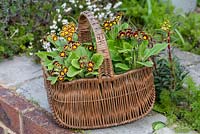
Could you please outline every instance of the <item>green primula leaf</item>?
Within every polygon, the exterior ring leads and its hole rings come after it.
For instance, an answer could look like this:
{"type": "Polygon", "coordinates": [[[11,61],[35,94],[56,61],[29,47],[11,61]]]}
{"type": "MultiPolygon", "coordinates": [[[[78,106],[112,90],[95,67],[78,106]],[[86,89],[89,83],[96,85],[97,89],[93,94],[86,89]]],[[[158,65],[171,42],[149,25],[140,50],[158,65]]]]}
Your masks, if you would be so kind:
{"type": "Polygon", "coordinates": [[[129,24],[128,23],[125,23],[121,24],[121,29],[120,30],[128,29],[129,28],[129,24]]]}
{"type": "Polygon", "coordinates": [[[66,58],[70,61],[74,59],[79,59],[80,57],[74,52],[70,52],[68,58],[66,58]]]}
{"type": "Polygon", "coordinates": [[[52,63],[51,63],[47,65],[47,70],[53,70],[54,66],[52,63]]]}
{"type": "Polygon", "coordinates": [[[76,34],[73,35],[73,40],[78,40],[78,35],[76,34]]]}
{"type": "Polygon", "coordinates": [[[139,45],[138,52],[138,60],[142,60],[143,62],[143,58],[145,54],[145,50],[146,50],[148,45],[148,41],[144,41],[139,45]]]}
{"type": "Polygon", "coordinates": [[[144,60],[143,58],[144,61],[148,59],[150,57],[154,55],[156,55],[166,48],[168,44],[166,43],[162,43],[164,44],[155,44],[153,48],[149,49],[146,49],[145,51],[144,60]]]}
{"type": "Polygon", "coordinates": [[[79,70],[72,66],[71,65],[68,69],[67,76],[70,77],[74,77],[83,71],[81,70],[79,70]]]}
{"type": "Polygon", "coordinates": [[[77,68],[75,69],[80,69],[80,65],[78,61],[78,59],[73,59],[71,63],[73,67],[77,68]]]}
{"type": "Polygon", "coordinates": [[[166,127],[165,123],[164,123],[160,121],[156,121],[158,122],[154,122],[152,125],[153,131],[159,130],[160,129],[166,127]]]}
{"type": "Polygon", "coordinates": [[[91,59],[94,63],[94,69],[98,69],[102,64],[104,59],[103,55],[98,53],[95,53],[92,57],[91,59]]]}
{"type": "Polygon", "coordinates": [[[115,41],[113,40],[107,40],[107,45],[108,43],[109,50],[116,50],[115,45],[115,41]]]}
{"type": "Polygon", "coordinates": [[[64,39],[58,39],[55,41],[54,42],[51,35],[50,35],[48,36],[47,37],[47,41],[49,41],[51,43],[57,48],[63,47],[66,43],[67,45],[67,41],[64,39]]]}
{"type": "Polygon", "coordinates": [[[49,80],[50,80],[52,85],[55,84],[58,78],[59,77],[55,77],[51,76],[46,79],[49,80]]]}
{"type": "Polygon", "coordinates": [[[98,76],[99,73],[96,71],[92,72],[90,72],[85,75],[87,76],[98,76]]]}
{"type": "Polygon", "coordinates": [[[51,60],[47,59],[44,61],[42,61],[42,63],[44,66],[48,66],[49,64],[53,64],[51,60]]]}
{"type": "Polygon", "coordinates": [[[57,61],[61,64],[65,63],[64,62],[63,58],[59,56],[56,56],[54,59],[54,61],[57,61]]]}
{"type": "Polygon", "coordinates": [[[113,61],[122,61],[122,59],[118,53],[114,51],[111,50],[110,52],[111,58],[113,61]]]}
{"type": "Polygon", "coordinates": [[[74,51],[77,56],[79,56],[79,57],[88,55],[85,47],[80,46],[74,51]]]}
{"type": "Polygon", "coordinates": [[[64,45],[68,43],[67,42],[65,39],[57,39],[59,40],[55,41],[55,46],[56,44],[57,48],[63,48],[64,45]]]}
{"type": "Polygon", "coordinates": [[[132,50],[133,46],[129,43],[124,41],[123,44],[123,49],[130,49],[130,52],[132,50]]]}
{"type": "Polygon", "coordinates": [[[118,63],[114,65],[116,66],[114,67],[119,68],[126,71],[131,69],[125,64],[121,63],[118,63]]]}
{"type": "Polygon", "coordinates": [[[119,53],[127,53],[133,51],[130,49],[121,49],[123,50],[118,50],[119,53]]]}
{"type": "Polygon", "coordinates": [[[50,57],[54,57],[53,58],[57,56],[58,54],[58,52],[57,51],[45,52],[47,51],[42,51],[35,54],[39,57],[40,57],[40,59],[44,61],[48,59],[48,55],[50,57]]]}
{"type": "Polygon", "coordinates": [[[137,61],[138,64],[148,67],[152,67],[153,66],[153,62],[152,61],[148,61],[144,62],[137,61]]]}

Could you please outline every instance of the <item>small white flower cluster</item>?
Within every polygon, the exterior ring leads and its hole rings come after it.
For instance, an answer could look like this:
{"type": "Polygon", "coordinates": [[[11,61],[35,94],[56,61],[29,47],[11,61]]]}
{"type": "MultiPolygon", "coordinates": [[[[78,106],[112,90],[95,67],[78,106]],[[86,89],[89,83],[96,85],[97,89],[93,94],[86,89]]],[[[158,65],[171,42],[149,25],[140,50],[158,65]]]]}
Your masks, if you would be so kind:
{"type": "Polygon", "coordinates": [[[121,1],[118,2],[114,4],[105,2],[104,3],[100,0],[97,0],[95,1],[96,3],[93,2],[92,4],[91,0],[86,0],[87,9],[90,11],[95,13],[96,17],[100,20],[106,19],[108,17],[112,17],[115,15],[110,11],[113,9],[115,9],[119,7],[122,3],[121,1]]]}

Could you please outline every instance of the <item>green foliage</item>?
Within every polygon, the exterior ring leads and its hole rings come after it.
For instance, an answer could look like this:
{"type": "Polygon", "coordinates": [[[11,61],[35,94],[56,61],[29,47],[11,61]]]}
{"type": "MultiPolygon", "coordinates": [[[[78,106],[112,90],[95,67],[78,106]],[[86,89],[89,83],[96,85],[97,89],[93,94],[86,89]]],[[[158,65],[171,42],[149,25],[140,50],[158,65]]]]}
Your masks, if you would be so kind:
{"type": "MultiPolygon", "coordinates": [[[[109,50],[111,55],[112,62],[114,67],[115,73],[122,73],[132,69],[140,68],[145,66],[150,67],[154,66],[153,65],[153,63],[149,58],[155,55],[156,55],[167,47],[167,44],[165,43],[160,44],[156,44],[151,48],[148,47],[149,43],[149,40],[146,40],[142,38],[144,37],[138,38],[134,37],[128,38],[130,37],[123,37],[121,38],[119,37],[120,33],[127,29],[130,29],[130,27],[128,23],[121,23],[123,24],[118,24],[113,26],[110,31],[107,31],[106,34],[108,45],[109,50]]],[[[139,37],[139,33],[138,31],[134,31],[137,32],[139,37]]],[[[134,32],[132,32],[130,33],[134,34],[134,32]]],[[[149,37],[145,34],[147,37],[148,38],[149,37]]],[[[144,34],[144,32],[141,33],[144,34]]]]}
{"type": "Polygon", "coordinates": [[[103,61],[104,60],[103,55],[89,51],[86,44],[81,44],[78,42],[73,41],[73,43],[69,42],[64,38],[53,40],[53,35],[47,37],[47,41],[51,42],[55,46],[56,50],[54,51],[47,52],[45,51],[41,51],[37,53],[37,56],[39,56],[45,69],[49,75],[47,79],[51,81],[51,84],[55,84],[58,81],[70,81],[76,79],[90,77],[94,77],[98,76],[98,70],[101,65],[102,65],[103,61]]]}
{"type": "Polygon", "coordinates": [[[184,80],[184,86],[179,90],[171,91],[166,89],[162,89],[162,90],[158,97],[159,97],[159,101],[156,102],[154,109],[155,110],[164,114],[169,117],[168,118],[169,123],[179,122],[181,121],[182,122],[191,128],[195,130],[200,131],[200,112],[199,114],[200,106],[200,87],[195,85],[195,83],[190,77],[186,77],[184,80]]]}
{"type": "Polygon", "coordinates": [[[153,131],[154,131],[164,128],[166,126],[165,123],[164,123],[160,121],[156,121],[158,122],[154,122],[152,125],[153,131]]]}
{"type": "Polygon", "coordinates": [[[170,18],[173,17],[173,7],[169,1],[163,2],[162,2],[158,0],[139,0],[141,1],[135,0],[131,0],[129,1],[123,0],[123,3],[121,7],[121,10],[125,12],[126,16],[128,16],[131,22],[137,26],[137,27],[141,27],[145,26],[149,30],[155,29],[159,29],[162,23],[166,18],[170,18]],[[135,6],[132,6],[133,5],[135,6]]]}
{"type": "Polygon", "coordinates": [[[157,56],[155,60],[156,68],[154,71],[154,80],[156,91],[157,96],[157,100],[159,100],[161,91],[164,89],[171,90],[178,90],[182,89],[183,83],[184,78],[187,76],[188,72],[186,71],[185,70],[183,66],[181,65],[176,57],[174,57],[172,61],[173,67],[173,72],[172,72],[171,71],[171,63],[169,63],[169,59],[165,58],[166,56],[166,55],[159,57],[158,58],[157,56]],[[173,73],[175,77],[172,76],[172,73],[173,73]],[[175,89],[172,89],[173,88],[175,89]]]}
{"type": "Polygon", "coordinates": [[[178,28],[178,29],[185,41],[186,42],[183,42],[179,39],[177,42],[177,44],[181,49],[186,51],[190,51],[197,54],[200,54],[200,14],[198,13],[191,13],[186,16],[179,17],[180,25],[178,28]]]}

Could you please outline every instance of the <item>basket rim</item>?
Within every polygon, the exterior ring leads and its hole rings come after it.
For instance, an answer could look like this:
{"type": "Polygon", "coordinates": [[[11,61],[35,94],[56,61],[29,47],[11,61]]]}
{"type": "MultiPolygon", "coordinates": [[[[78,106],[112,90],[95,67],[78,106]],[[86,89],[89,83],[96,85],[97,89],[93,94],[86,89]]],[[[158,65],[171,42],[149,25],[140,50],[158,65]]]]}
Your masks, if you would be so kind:
{"type": "MultiPolygon", "coordinates": [[[[114,74],[113,77],[103,76],[102,75],[101,80],[105,79],[112,79],[116,77],[120,77],[121,76],[130,74],[135,72],[139,72],[143,70],[152,69],[152,67],[141,67],[143,68],[139,68],[127,71],[127,72],[120,74],[114,74]]],[[[96,81],[100,80],[98,77],[94,77],[92,78],[84,78],[76,79],[71,81],[67,81],[61,82],[59,81],[55,84],[68,84],[77,82],[82,81],[94,80],[92,81],[96,80],[98,80],[96,81]]],[[[49,76],[49,74],[46,70],[46,67],[42,65],[42,70],[44,71],[45,75],[49,76]]]]}

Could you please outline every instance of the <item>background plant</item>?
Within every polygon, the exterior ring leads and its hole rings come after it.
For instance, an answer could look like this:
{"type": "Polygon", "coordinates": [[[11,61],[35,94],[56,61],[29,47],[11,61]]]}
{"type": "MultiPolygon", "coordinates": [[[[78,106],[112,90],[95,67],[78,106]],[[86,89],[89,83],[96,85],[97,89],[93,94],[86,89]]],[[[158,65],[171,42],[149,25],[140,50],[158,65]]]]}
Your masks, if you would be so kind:
{"type": "Polygon", "coordinates": [[[66,16],[72,15],[76,18],[78,17],[81,11],[88,9],[94,12],[98,18],[102,19],[108,15],[112,15],[113,10],[109,10],[113,7],[116,8],[121,5],[121,1],[103,1],[105,2],[97,1],[92,1],[88,0],[82,1],[69,0],[71,1],[57,0],[52,1],[46,0],[42,1],[22,0],[15,1],[11,0],[10,1],[4,0],[0,2],[0,25],[1,29],[0,38],[1,36],[0,45],[0,59],[11,57],[15,54],[26,52],[31,55],[32,55],[39,50],[43,50],[41,43],[41,40],[45,34],[45,33],[59,31],[60,26],[67,23],[68,21],[72,21],[66,16]]]}

